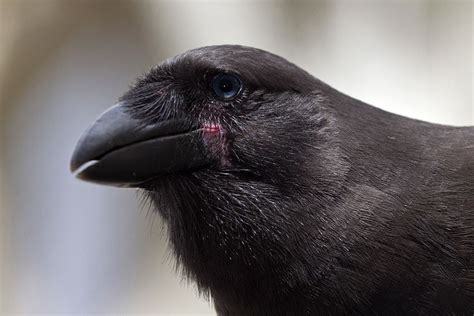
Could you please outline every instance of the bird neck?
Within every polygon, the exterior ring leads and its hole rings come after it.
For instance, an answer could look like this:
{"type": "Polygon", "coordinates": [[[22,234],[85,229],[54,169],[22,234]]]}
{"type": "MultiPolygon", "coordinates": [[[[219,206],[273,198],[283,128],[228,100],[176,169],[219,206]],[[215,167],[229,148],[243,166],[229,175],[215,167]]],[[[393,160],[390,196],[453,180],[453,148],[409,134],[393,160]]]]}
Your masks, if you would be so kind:
{"type": "MultiPolygon", "coordinates": [[[[260,306],[265,297],[270,305],[277,306],[278,295],[274,293],[261,294],[258,299],[251,293],[266,293],[270,288],[281,289],[281,293],[291,293],[292,289],[307,287],[308,278],[315,282],[323,277],[325,269],[330,267],[324,259],[327,254],[324,229],[322,217],[328,217],[327,208],[334,202],[317,195],[313,189],[303,187],[297,192],[282,192],[259,183],[238,182],[234,179],[207,174],[198,176],[192,175],[175,177],[156,183],[157,187],[148,193],[167,224],[172,249],[185,277],[196,282],[201,292],[211,294],[214,300],[226,301],[226,305],[247,306],[260,306]],[[300,247],[313,239],[312,248],[300,247]],[[310,268],[316,264],[318,269],[310,268]]],[[[242,309],[241,314],[250,314],[242,309]]]]}

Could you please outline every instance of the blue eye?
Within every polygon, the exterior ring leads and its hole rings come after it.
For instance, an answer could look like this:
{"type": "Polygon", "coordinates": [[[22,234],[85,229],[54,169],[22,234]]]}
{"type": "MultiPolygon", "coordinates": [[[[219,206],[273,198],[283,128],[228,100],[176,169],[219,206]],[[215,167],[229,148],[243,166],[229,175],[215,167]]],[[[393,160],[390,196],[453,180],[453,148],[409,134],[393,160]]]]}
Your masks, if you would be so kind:
{"type": "Polygon", "coordinates": [[[214,92],[217,96],[221,98],[228,99],[235,97],[240,91],[242,86],[241,81],[235,74],[222,73],[217,75],[212,79],[211,86],[214,92]]]}

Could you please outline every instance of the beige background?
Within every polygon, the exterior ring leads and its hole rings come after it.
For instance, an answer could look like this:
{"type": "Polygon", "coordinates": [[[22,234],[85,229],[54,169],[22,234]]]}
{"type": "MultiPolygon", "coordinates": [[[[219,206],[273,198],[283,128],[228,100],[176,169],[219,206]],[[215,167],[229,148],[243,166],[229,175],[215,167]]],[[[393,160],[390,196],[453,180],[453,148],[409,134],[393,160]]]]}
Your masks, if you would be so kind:
{"type": "Polygon", "coordinates": [[[197,297],[194,289],[175,275],[159,218],[148,211],[135,191],[98,186],[77,181],[69,174],[68,163],[74,145],[82,130],[100,113],[120,96],[135,77],[164,58],[198,46],[225,43],[236,43],[259,47],[282,55],[343,92],[390,111],[434,122],[458,125],[474,125],[472,70],[473,4],[469,1],[318,1],[311,2],[233,1],[104,1],[0,0],[0,157],[1,305],[1,314],[72,313],[177,314],[214,314],[209,303],[197,297]]]}

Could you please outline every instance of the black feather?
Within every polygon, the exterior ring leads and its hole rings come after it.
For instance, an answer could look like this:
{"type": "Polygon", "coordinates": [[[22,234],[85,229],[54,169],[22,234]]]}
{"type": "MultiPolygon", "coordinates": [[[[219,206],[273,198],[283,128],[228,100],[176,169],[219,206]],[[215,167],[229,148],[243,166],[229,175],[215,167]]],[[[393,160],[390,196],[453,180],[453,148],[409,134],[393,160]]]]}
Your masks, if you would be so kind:
{"type": "Polygon", "coordinates": [[[216,162],[211,168],[160,177],[144,185],[145,194],[151,199],[167,224],[172,248],[186,276],[195,281],[202,293],[211,295],[219,315],[472,315],[474,311],[474,128],[437,125],[406,118],[380,110],[340,93],[282,58],[261,50],[239,46],[211,46],[190,51],[160,64],[139,80],[122,99],[135,117],[148,121],[184,116],[196,124],[216,122],[222,125],[221,137],[208,143],[216,162]],[[231,101],[217,100],[209,87],[209,79],[219,72],[232,72],[240,76],[244,86],[242,93],[231,101]]]}

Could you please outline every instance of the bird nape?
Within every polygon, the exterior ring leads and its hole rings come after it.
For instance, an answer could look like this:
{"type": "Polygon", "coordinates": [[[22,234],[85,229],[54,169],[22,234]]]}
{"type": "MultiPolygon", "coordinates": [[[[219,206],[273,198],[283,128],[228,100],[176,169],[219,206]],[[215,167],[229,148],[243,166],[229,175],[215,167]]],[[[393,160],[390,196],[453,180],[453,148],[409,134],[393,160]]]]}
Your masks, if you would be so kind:
{"type": "Polygon", "coordinates": [[[72,157],[71,168],[82,179],[103,184],[140,188],[150,198],[168,226],[171,247],[186,276],[196,282],[201,292],[211,296],[220,315],[473,315],[474,309],[474,128],[432,124],[391,114],[344,95],[283,58],[255,48],[231,45],[198,48],[164,61],[142,77],[82,135],[72,157]]]}

